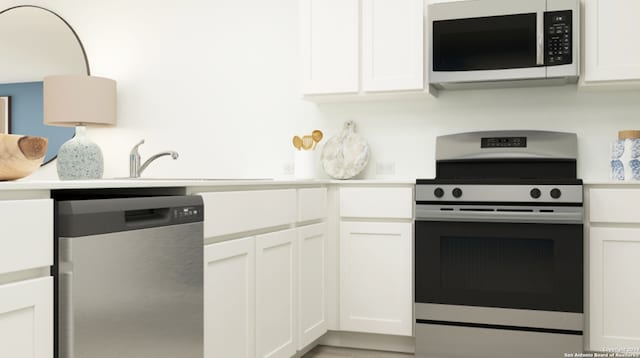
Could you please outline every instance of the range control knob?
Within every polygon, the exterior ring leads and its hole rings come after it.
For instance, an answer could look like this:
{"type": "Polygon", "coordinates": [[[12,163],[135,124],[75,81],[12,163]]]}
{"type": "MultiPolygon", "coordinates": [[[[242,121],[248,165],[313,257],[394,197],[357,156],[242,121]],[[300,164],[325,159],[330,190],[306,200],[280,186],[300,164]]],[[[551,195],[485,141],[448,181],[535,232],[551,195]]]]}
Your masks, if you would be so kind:
{"type": "Polygon", "coordinates": [[[439,187],[434,190],[434,196],[438,198],[442,198],[443,197],[445,193],[443,189],[439,187]]]}
{"type": "Polygon", "coordinates": [[[551,190],[550,194],[553,199],[557,199],[561,197],[561,193],[560,189],[555,188],[551,190]]]}
{"type": "Polygon", "coordinates": [[[462,196],[463,192],[460,188],[454,188],[452,192],[452,195],[456,198],[460,198],[462,196]]]}
{"type": "Polygon", "coordinates": [[[535,199],[537,199],[541,197],[541,193],[540,189],[536,188],[532,188],[530,192],[530,196],[535,199]]]}

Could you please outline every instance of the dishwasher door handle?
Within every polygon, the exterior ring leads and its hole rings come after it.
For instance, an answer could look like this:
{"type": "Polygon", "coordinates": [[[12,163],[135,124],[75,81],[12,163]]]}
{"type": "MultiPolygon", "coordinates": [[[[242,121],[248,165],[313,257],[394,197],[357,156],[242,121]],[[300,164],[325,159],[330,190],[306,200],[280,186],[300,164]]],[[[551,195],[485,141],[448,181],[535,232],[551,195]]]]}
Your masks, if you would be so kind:
{"type": "Polygon", "coordinates": [[[59,358],[74,358],[74,323],[72,306],[73,306],[72,298],[73,294],[72,289],[72,272],[61,272],[58,277],[58,303],[59,307],[58,322],[59,338],[58,345],[59,358]]]}
{"type": "Polygon", "coordinates": [[[171,208],[154,208],[153,209],[149,209],[129,210],[124,212],[125,222],[127,226],[135,226],[148,224],[153,223],[169,223],[171,219],[171,208]]]}

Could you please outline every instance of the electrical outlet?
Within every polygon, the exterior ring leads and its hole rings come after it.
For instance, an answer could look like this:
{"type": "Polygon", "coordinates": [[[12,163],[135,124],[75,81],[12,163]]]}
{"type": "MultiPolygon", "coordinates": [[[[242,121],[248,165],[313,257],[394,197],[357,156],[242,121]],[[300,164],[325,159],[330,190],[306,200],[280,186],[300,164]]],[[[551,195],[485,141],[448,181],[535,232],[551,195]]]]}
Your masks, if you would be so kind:
{"type": "Polygon", "coordinates": [[[293,175],[294,173],[294,163],[292,162],[286,162],[283,166],[283,175],[293,175]]]}
{"type": "Polygon", "coordinates": [[[395,163],[393,162],[377,162],[376,165],[376,174],[379,175],[391,175],[395,174],[395,163]]]}

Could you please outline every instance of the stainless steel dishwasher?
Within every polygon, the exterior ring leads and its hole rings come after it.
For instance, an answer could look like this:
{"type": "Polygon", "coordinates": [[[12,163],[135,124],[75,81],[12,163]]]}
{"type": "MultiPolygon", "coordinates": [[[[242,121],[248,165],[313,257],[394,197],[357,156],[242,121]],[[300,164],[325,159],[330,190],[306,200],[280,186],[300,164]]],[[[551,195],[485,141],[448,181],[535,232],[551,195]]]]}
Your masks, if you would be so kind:
{"type": "Polygon", "coordinates": [[[57,299],[57,358],[203,358],[203,204],[200,196],[160,196],[129,198],[57,201],[58,260],[55,268],[57,299]]]}

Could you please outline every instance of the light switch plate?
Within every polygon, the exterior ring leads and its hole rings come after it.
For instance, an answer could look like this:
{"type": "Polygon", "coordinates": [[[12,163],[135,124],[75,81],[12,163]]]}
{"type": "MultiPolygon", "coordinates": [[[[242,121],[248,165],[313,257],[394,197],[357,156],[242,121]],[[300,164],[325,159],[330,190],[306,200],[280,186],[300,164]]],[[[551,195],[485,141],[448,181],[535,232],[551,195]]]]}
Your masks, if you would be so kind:
{"type": "Polygon", "coordinates": [[[395,163],[393,162],[384,162],[380,161],[382,162],[376,162],[376,174],[379,175],[391,175],[395,174],[395,163]]]}
{"type": "Polygon", "coordinates": [[[287,162],[283,164],[282,170],[282,174],[285,175],[293,175],[294,173],[294,163],[292,162],[287,162]]]}

